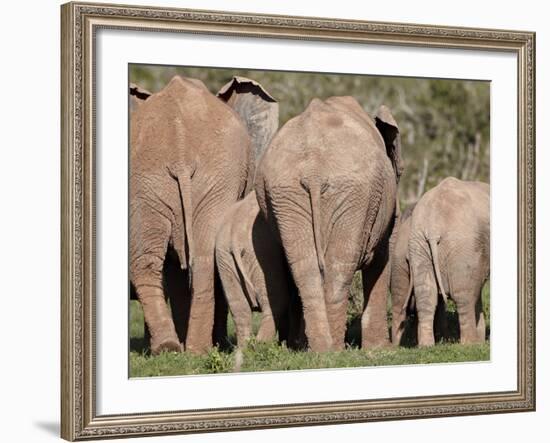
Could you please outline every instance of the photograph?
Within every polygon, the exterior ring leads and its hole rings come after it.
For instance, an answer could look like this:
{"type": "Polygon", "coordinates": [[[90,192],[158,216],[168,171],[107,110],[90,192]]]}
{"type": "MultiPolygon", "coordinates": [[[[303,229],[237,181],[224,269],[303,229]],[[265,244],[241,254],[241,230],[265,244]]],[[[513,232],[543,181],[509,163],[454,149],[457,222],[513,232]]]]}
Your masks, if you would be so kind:
{"type": "Polygon", "coordinates": [[[490,115],[491,89],[490,81],[351,74],[139,64],[128,64],[129,172],[128,225],[129,377],[145,377],[267,371],[275,371],[487,361],[491,359],[490,115]]]}
{"type": "Polygon", "coordinates": [[[244,12],[148,5],[114,5],[74,2],[61,6],[61,154],[60,173],[61,269],[60,350],[61,437],[70,440],[149,436],[375,422],[463,416],[532,411],[536,408],[535,316],[535,32],[482,20],[460,26],[440,20],[428,23],[350,15],[338,18],[337,10],[320,16],[268,13],[257,8],[244,12]]]}

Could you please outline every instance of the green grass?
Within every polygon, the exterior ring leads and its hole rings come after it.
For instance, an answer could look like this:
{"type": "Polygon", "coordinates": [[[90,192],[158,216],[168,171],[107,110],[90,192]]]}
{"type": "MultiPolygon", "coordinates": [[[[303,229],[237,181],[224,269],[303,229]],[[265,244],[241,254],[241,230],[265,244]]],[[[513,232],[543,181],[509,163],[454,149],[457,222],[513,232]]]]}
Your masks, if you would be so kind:
{"type": "MultiPolygon", "coordinates": [[[[310,369],[378,366],[456,362],[486,361],[490,359],[489,343],[467,346],[454,343],[439,344],[430,348],[392,348],[373,350],[362,350],[354,347],[343,351],[322,353],[293,351],[275,342],[265,343],[252,342],[244,351],[241,372],[272,371],[310,369]]],[[[130,360],[130,377],[137,377],[224,373],[232,372],[235,364],[235,352],[227,353],[214,348],[207,354],[200,357],[186,353],[166,353],[153,357],[131,351],[130,360]]]]}
{"type": "MultiPolygon", "coordinates": [[[[271,371],[311,369],[379,366],[459,362],[486,361],[490,359],[490,346],[489,341],[479,345],[464,346],[458,343],[458,326],[453,304],[448,304],[449,327],[452,337],[429,348],[405,347],[363,350],[357,346],[358,339],[354,335],[358,328],[358,316],[349,315],[348,339],[353,344],[343,351],[322,353],[294,351],[276,342],[262,343],[251,341],[243,353],[241,372],[271,371]]],[[[171,376],[180,375],[226,373],[234,372],[236,351],[224,351],[214,348],[207,354],[199,356],[186,353],[164,353],[158,356],[152,356],[147,353],[143,337],[143,314],[139,303],[133,300],[130,305],[130,377],[171,376]]],[[[483,306],[487,322],[487,332],[489,336],[490,313],[489,304],[489,284],[483,290],[483,306]]],[[[229,315],[228,332],[230,342],[235,344],[235,335],[233,321],[229,315]]],[[[259,327],[259,315],[255,314],[253,320],[254,331],[259,327]]]]}

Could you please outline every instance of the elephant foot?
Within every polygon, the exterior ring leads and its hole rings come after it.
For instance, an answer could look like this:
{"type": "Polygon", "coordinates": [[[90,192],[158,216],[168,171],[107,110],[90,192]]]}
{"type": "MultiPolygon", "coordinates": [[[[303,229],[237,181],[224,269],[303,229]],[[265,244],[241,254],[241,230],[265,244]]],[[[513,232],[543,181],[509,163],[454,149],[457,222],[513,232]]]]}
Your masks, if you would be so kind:
{"type": "Polygon", "coordinates": [[[186,351],[192,354],[197,355],[202,355],[207,354],[208,350],[212,348],[212,344],[199,346],[190,344],[186,347],[186,351]]]}
{"type": "Polygon", "coordinates": [[[153,355],[157,355],[163,352],[183,352],[183,345],[179,341],[177,336],[170,336],[157,339],[151,339],[151,352],[153,355]]]}
{"type": "Polygon", "coordinates": [[[275,339],[275,334],[267,334],[261,333],[263,334],[258,333],[256,336],[256,340],[259,342],[269,342],[275,339]]]}
{"type": "Polygon", "coordinates": [[[390,347],[391,343],[388,337],[367,337],[363,339],[362,338],[362,343],[361,345],[362,349],[372,349],[390,347]]]}
{"type": "Polygon", "coordinates": [[[404,331],[400,329],[400,330],[396,332],[392,332],[391,346],[394,347],[398,347],[401,345],[403,338],[403,333],[404,331]]]}
{"type": "Polygon", "coordinates": [[[435,337],[432,329],[428,328],[419,328],[418,333],[418,347],[430,347],[435,345],[435,337]]]}
{"type": "Polygon", "coordinates": [[[374,315],[372,311],[369,312],[367,307],[363,314],[361,322],[361,348],[366,349],[381,348],[390,346],[390,338],[388,326],[384,310],[384,316],[380,315],[374,315]]]}
{"type": "Polygon", "coordinates": [[[464,345],[470,345],[484,343],[482,342],[486,341],[479,336],[475,334],[473,334],[473,335],[460,338],[460,343],[464,345]]]}
{"type": "Polygon", "coordinates": [[[213,346],[213,336],[212,338],[213,325],[211,321],[204,321],[204,318],[191,318],[189,324],[185,345],[185,351],[193,354],[200,355],[205,354],[211,350],[213,346]]]}
{"type": "Polygon", "coordinates": [[[197,326],[205,326],[207,322],[200,323],[199,325],[198,321],[191,321],[185,344],[185,351],[197,355],[203,355],[209,352],[213,348],[212,331],[211,323],[203,328],[197,326]]]}
{"type": "Polygon", "coordinates": [[[265,323],[267,322],[262,322],[259,329],[257,334],[256,335],[256,339],[261,342],[267,342],[275,339],[276,335],[276,330],[274,326],[271,322],[265,323]]]}
{"type": "Polygon", "coordinates": [[[335,351],[336,352],[345,350],[345,342],[344,338],[334,339],[332,341],[331,351],[335,351]]]}
{"type": "Polygon", "coordinates": [[[308,340],[309,344],[310,350],[314,352],[327,352],[332,350],[333,346],[332,339],[329,337],[317,337],[319,338],[314,338],[310,340],[308,340]]]}
{"type": "Polygon", "coordinates": [[[157,355],[163,351],[176,352],[182,352],[183,348],[178,338],[175,327],[161,288],[150,286],[137,286],[138,296],[142,305],[147,329],[150,334],[150,346],[152,355],[157,355]]]}

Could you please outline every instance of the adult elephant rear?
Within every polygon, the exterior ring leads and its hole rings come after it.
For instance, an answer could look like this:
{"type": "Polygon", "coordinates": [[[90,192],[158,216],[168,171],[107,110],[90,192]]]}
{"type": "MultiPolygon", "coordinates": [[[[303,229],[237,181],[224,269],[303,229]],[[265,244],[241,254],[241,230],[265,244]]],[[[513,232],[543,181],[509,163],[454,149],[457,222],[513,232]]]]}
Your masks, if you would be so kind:
{"type": "MultiPolygon", "coordinates": [[[[151,351],[155,354],[165,350],[182,350],[182,340],[186,350],[199,353],[211,348],[214,319],[214,239],[224,212],[243,195],[254,174],[254,160],[250,137],[245,122],[231,107],[209,92],[202,82],[175,76],[164,89],[143,101],[131,115],[130,185],[130,278],[144,311],[145,320],[151,334],[151,351]],[[184,332],[178,335],[164,297],[165,288],[170,294],[170,298],[182,299],[190,294],[189,320],[184,332]],[[186,270],[188,281],[182,281],[183,274],[174,278],[175,272],[166,263],[177,262],[182,270],[186,270]]],[[[173,313],[175,318],[185,314],[173,313]]]]}
{"type": "Polygon", "coordinates": [[[362,343],[364,347],[387,344],[389,340],[386,319],[386,300],[389,283],[388,256],[388,242],[396,211],[396,189],[402,166],[398,128],[390,112],[384,106],[380,109],[376,121],[371,119],[352,97],[334,97],[323,102],[315,98],[301,115],[289,121],[278,133],[267,150],[260,164],[255,183],[260,208],[272,228],[278,230],[303,307],[307,340],[312,351],[323,351],[344,348],[348,293],[355,271],[364,267],[366,304],[362,324],[362,343]]]}

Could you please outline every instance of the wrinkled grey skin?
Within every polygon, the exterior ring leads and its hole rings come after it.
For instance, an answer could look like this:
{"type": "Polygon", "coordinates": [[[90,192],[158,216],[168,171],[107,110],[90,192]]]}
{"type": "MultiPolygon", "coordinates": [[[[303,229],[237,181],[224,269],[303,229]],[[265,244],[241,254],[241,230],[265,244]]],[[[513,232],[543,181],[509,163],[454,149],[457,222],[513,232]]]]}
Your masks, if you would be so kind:
{"type": "Polygon", "coordinates": [[[418,341],[420,346],[429,346],[434,344],[433,322],[439,294],[445,299],[450,296],[455,302],[459,319],[461,343],[477,343],[485,340],[485,323],[481,303],[481,290],[489,275],[490,263],[490,202],[489,185],[484,183],[463,181],[451,177],[445,179],[437,186],[426,193],[419,201],[413,211],[409,244],[409,253],[418,318],[418,341]]]}
{"type": "MultiPolygon", "coordinates": [[[[255,136],[247,132],[247,124],[239,114],[221,100],[210,93],[201,81],[176,77],[162,90],[147,97],[142,102],[134,101],[131,118],[130,227],[130,274],[131,282],[143,307],[146,324],[151,334],[151,350],[154,355],[164,350],[176,351],[184,349],[198,353],[204,352],[212,346],[213,336],[225,335],[226,307],[221,288],[216,288],[214,269],[214,241],[223,213],[244,194],[254,175],[255,164],[251,141],[255,136]],[[166,295],[171,301],[173,320],[165,301],[166,295]]],[[[227,88],[230,96],[240,92],[238,84],[227,88]]]]}
{"type": "MultiPolygon", "coordinates": [[[[414,314],[416,310],[413,286],[410,272],[409,243],[412,216],[416,203],[406,208],[400,216],[392,234],[390,241],[391,271],[390,288],[392,303],[392,344],[396,345],[403,344],[405,329],[407,325],[406,321],[408,316],[414,314]]],[[[434,327],[437,334],[444,338],[447,334],[446,307],[444,301],[440,299],[437,306],[435,322],[434,327]]],[[[416,331],[408,331],[412,336],[416,336],[416,331]]],[[[413,326],[416,330],[417,325],[413,326]]]]}
{"type": "Polygon", "coordinates": [[[386,298],[389,285],[388,242],[396,211],[396,188],[402,169],[399,133],[396,123],[387,108],[381,107],[375,122],[368,116],[354,98],[348,97],[334,97],[324,101],[314,99],[303,113],[289,121],[276,135],[261,161],[257,172],[255,187],[261,212],[273,230],[280,236],[286,257],[302,303],[308,345],[312,351],[326,351],[332,349],[343,349],[346,324],[346,313],[349,289],[355,271],[364,267],[366,304],[362,320],[362,343],[363,347],[384,345],[389,342],[386,313],[386,298]]]}
{"type": "MultiPolygon", "coordinates": [[[[256,167],[276,132],[279,125],[279,105],[273,97],[258,83],[253,80],[243,77],[235,76],[232,80],[222,87],[216,95],[228,104],[239,114],[246,126],[252,140],[252,151],[254,158],[254,166],[256,167]]],[[[254,183],[251,182],[251,189],[254,183]]]]}
{"type": "Polygon", "coordinates": [[[265,221],[259,214],[259,208],[254,191],[233,206],[224,217],[224,223],[216,236],[216,262],[218,271],[235,325],[238,347],[243,347],[252,334],[252,310],[261,311],[261,322],[257,336],[258,341],[272,340],[278,330],[280,340],[286,340],[288,333],[290,282],[285,258],[281,246],[265,221]]]}

